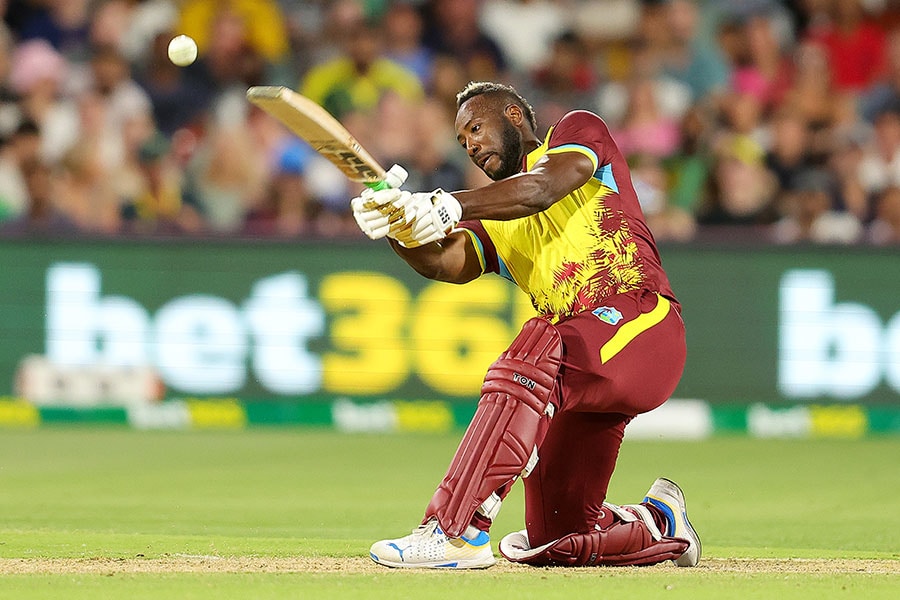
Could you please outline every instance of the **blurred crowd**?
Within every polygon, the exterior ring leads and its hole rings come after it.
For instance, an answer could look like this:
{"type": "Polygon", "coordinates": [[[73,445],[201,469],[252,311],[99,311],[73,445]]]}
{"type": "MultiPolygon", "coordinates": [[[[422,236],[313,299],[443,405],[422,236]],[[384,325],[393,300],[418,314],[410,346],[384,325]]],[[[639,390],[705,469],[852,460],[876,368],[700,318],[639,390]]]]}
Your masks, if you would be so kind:
{"type": "Polygon", "coordinates": [[[410,172],[407,189],[462,189],[487,183],[454,139],[455,94],[471,79],[510,82],[534,104],[541,134],[569,109],[584,108],[602,115],[632,167],[635,186],[652,231],[663,242],[745,237],[775,243],[900,244],[900,2],[893,0],[0,0],[0,236],[65,235],[115,236],[174,235],[288,238],[361,237],[348,211],[348,200],[361,189],[244,98],[248,85],[287,85],[316,100],[334,114],[386,167],[398,162],[410,172]],[[167,42],[176,34],[188,34],[199,43],[199,60],[187,67],[176,67],[166,57],[167,42]]]}

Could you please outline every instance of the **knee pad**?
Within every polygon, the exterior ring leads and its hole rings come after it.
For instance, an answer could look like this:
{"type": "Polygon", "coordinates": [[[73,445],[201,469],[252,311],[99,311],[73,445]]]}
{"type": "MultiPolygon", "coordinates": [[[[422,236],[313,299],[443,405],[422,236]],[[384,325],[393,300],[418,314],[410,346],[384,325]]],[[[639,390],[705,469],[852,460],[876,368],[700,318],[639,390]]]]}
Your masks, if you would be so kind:
{"type": "Polygon", "coordinates": [[[643,518],[614,505],[604,504],[605,512],[601,520],[603,524],[597,524],[593,530],[585,533],[574,533],[535,548],[530,547],[526,531],[515,532],[504,537],[500,542],[499,549],[502,555],[512,562],[518,562],[536,566],[633,566],[650,565],[679,558],[687,549],[689,542],[681,539],[661,536],[655,525],[648,524],[643,518]]]}

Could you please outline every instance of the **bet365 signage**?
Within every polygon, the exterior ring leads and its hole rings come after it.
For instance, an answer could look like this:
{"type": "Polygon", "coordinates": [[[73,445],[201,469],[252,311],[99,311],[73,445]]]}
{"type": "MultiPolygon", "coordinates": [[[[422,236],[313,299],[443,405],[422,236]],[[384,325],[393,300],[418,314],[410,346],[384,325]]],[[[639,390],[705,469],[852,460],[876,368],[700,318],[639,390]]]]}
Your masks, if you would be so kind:
{"type": "Polygon", "coordinates": [[[487,278],[464,287],[441,284],[428,285],[414,297],[408,286],[395,278],[375,272],[339,272],[326,274],[318,281],[315,297],[304,273],[290,271],[262,277],[252,284],[247,298],[241,302],[202,293],[175,296],[152,313],[134,298],[104,292],[101,269],[91,263],[54,263],[46,274],[46,358],[58,365],[149,365],[155,367],[170,390],[197,395],[238,395],[251,379],[268,394],[299,396],[320,392],[331,394],[385,394],[401,388],[413,374],[436,395],[476,396],[485,370],[516,333],[509,319],[521,323],[529,316],[528,300],[505,281],[487,278]]]}
{"type": "MultiPolygon", "coordinates": [[[[477,397],[484,371],[532,313],[526,296],[499,278],[485,277],[464,286],[425,282],[413,274],[393,276],[376,270],[342,271],[316,263],[310,271],[284,270],[241,272],[216,294],[202,292],[212,281],[198,269],[162,290],[147,290],[164,282],[144,283],[111,269],[105,276],[116,283],[104,282],[104,269],[91,261],[51,262],[44,273],[46,294],[43,314],[44,350],[49,361],[62,365],[138,365],[155,367],[172,393],[234,396],[393,395],[399,398],[477,397]]],[[[851,401],[900,392],[900,301],[865,282],[850,285],[852,270],[777,266],[745,289],[736,290],[683,276],[675,287],[695,300],[685,303],[689,331],[688,366],[678,394],[710,400],[851,401]],[[749,308],[756,312],[744,322],[731,322],[729,339],[721,339],[722,322],[703,318],[710,288],[732,293],[726,301],[736,306],[750,295],[766,297],[749,308]],[[708,367],[723,355],[743,355],[754,364],[747,374],[708,367]]],[[[681,273],[697,272],[695,262],[684,262],[681,273]]]]}

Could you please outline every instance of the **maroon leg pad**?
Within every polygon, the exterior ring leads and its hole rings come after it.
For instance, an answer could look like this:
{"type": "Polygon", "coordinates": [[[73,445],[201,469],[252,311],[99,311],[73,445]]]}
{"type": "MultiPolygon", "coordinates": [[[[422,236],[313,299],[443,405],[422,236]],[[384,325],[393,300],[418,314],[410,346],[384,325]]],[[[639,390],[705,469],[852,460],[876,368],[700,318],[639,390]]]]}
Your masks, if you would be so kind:
{"type": "Polygon", "coordinates": [[[550,401],[561,360],[562,348],[560,337],[554,326],[542,319],[534,318],[525,323],[521,331],[509,347],[488,370],[482,389],[481,400],[444,478],[426,509],[425,520],[436,517],[443,531],[450,537],[459,537],[470,523],[476,510],[495,491],[520,474],[546,429],[549,417],[544,413],[550,401]]]}
{"type": "Polygon", "coordinates": [[[607,524],[586,533],[576,533],[565,536],[547,545],[539,551],[518,557],[504,556],[511,561],[537,566],[638,566],[655,564],[680,557],[688,548],[688,541],[678,538],[665,537],[655,541],[646,525],[641,521],[624,522],[613,514],[603,519],[607,524]]]}

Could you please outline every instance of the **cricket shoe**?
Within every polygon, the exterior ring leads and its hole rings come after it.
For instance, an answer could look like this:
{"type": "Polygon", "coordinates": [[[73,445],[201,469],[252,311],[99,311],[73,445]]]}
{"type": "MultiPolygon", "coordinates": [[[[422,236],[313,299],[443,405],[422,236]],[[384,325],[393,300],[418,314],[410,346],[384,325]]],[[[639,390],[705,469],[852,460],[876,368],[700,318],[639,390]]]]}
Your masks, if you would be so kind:
{"type": "Polygon", "coordinates": [[[683,491],[677,484],[667,478],[658,478],[649,489],[643,502],[654,506],[665,514],[667,525],[666,530],[662,533],[666,536],[684,539],[689,542],[688,549],[678,558],[673,561],[679,567],[692,567],[697,565],[701,556],[701,540],[688,519],[683,491]]]}
{"type": "Polygon", "coordinates": [[[370,556],[375,562],[390,567],[413,568],[478,569],[491,567],[496,561],[492,552],[488,533],[470,527],[471,538],[464,535],[458,538],[450,538],[440,528],[436,519],[432,519],[413,530],[411,534],[398,539],[383,540],[371,545],[370,556]]]}

